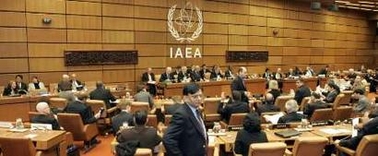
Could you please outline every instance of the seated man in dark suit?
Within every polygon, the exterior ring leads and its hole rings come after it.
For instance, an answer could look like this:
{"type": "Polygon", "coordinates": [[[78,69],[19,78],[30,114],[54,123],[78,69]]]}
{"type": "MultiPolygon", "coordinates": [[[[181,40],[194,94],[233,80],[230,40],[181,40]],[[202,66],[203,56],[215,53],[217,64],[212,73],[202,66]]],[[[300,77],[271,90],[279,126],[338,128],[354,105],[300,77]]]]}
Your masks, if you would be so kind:
{"type": "Polygon", "coordinates": [[[164,73],[162,73],[160,78],[159,82],[173,82],[174,79],[171,74],[172,70],[172,68],[170,67],[166,67],[166,69],[164,73]]]}
{"type": "Polygon", "coordinates": [[[180,72],[178,74],[178,82],[189,82],[190,80],[190,74],[186,66],[182,66],[180,72]]]}
{"type": "Polygon", "coordinates": [[[353,150],[356,150],[358,146],[358,145],[364,136],[367,135],[378,134],[378,117],[376,117],[370,120],[366,120],[366,123],[363,123],[362,126],[357,126],[357,128],[359,128],[357,135],[357,136],[349,138],[349,139],[336,140],[335,143],[335,144],[339,144],[341,146],[349,148],[353,150]]]}
{"type": "Polygon", "coordinates": [[[148,86],[148,90],[151,95],[155,96],[156,94],[156,82],[154,73],[152,72],[152,68],[148,68],[147,71],[142,74],[142,82],[146,84],[148,86]]]}
{"type": "MultiPolygon", "coordinates": [[[[67,105],[65,109],[64,108],[64,112],[69,113],[75,113],[80,115],[82,119],[83,123],[83,124],[87,124],[94,123],[100,118],[101,113],[100,111],[98,112],[94,115],[92,110],[90,106],[88,106],[85,102],[88,98],[88,94],[84,92],[79,92],[77,95],[77,100],[73,101],[67,105]]],[[[101,141],[95,139],[97,138],[93,138],[91,141],[85,142],[84,143],[86,147],[84,148],[89,148],[91,145],[100,143],[101,141]]]]}
{"type": "Polygon", "coordinates": [[[198,82],[203,80],[200,73],[200,68],[197,64],[192,72],[191,71],[190,77],[193,83],[194,82],[198,82]]]}
{"type": "Polygon", "coordinates": [[[96,84],[96,89],[91,92],[89,96],[90,96],[90,99],[97,100],[103,100],[106,105],[106,106],[108,109],[114,107],[115,105],[115,103],[111,103],[111,101],[116,101],[116,99],[109,90],[105,89],[103,82],[99,81],[97,81],[96,84]]]}
{"type": "Polygon", "coordinates": [[[271,93],[267,93],[266,95],[265,93],[265,100],[262,104],[257,106],[256,111],[260,116],[262,114],[260,113],[269,112],[279,112],[280,110],[280,108],[274,104],[274,98],[272,94],[271,93]]]}
{"type": "MultiPolygon", "coordinates": [[[[147,122],[147,112],[145,111],[136,111],[134,115],[135,128],[124,129],[120,131],[121,132],[117,134],[116,140],[120,143],[126,142],[129,141],[139,141],[139,146],[137,147],[144,148],[149,148],[153,151],[156,146],[162,141],[162,139],[158,134],[156,129],[151,127],[147,127],[145,126],[147,122]]],[[[157,154],[158,151],[153,152],[157,154]]]]}
{"type": "Polygon", "coordinates": [[[114,134],[115,134],[119,131],[120,127],[126,124],[128,125],[126,126],[132,126],[134,125],[133,120],[133,115],[134,114],[130,113],[131,105],[131,101],[123,99],[123,100],[120,101],[118,105],[118,108],[121,109],[121,112],[112,118],[112,126],[114,134]]]}
{"type": "Polygon", "coordinates": [[[304,97],[308,97],[311,96],[311,92],[309,87],[305,85],[303,80],[302,79],[298,79],[296,82],[296,85],[298,89],[297,90],[295,93],[295,95],[294,99],[296,100],[297,104],[301,104],[302,100],[304,97]]]}
{"type": "Polygon", "coordinates": [[[222,103],[218,106],[221,108],[218,108],[218,113],[221,114],[222,120],[226,121],[228,123],[230,118],[233,113],[249,113],[250,111],[249,105],[245,102],[241,101],[241,93],[237,91],[233,91],[232,94],[233,100],[232,102],[228,104],[222,103]]]}
{"type": "Polygon", "coordinates": [[[332,83],[328,83],[328,89],[329,91],[327,95],[324,100],[325,102],[329,103],[333,103],[335,100],[337,96],[340,92],[340,88],[334,83],[330,82],[332,83]]]}
{"type": "Polygon", "coordinates": [[[284,123],[295,122],[299,122],[306,117],[302,114],[297,113],[298,109],[298,105],[296,101],[294,100],[290,100],[285,103],[286,112],[287,114],[279,118],[278,123],[284,123]]]}
{"type": "Polygon", "coordinates": [[[329,105],[321,100],[321,97],[319,93],[313,92],[312,95],[311,99],[311,103],[307,104],[304,109],[303,114],[307,115],[307,118],[310,119],[316,109],[318,109],[327,108],[329,105]]]}
{"type": "Polygon", "coordinates": [[[72,74],[71,75],[71,79],[70,81],[72,85],[72,89],[75,90],[79,91],[83,90],[84,86],[84,84],[76,78],[76,74],[74,73],[72,74]]]}
{"type": "Polygon", "coordinates": [[[40,102],[36,105],[36,109],[38,113],[40,113],[39,115],[35,116],[31,119],[31,123],[35,123],[50,124],[52,125],[52,129],[55,130],[60,130],[60,127],[58,122],[55,117],[51,114],[49,104],[45,102],[40,102]]]}
{"type": "Polygon", "coordinates": [[[15,80],[16,78],[16,84],[18,91],[24,91],[25,93],[26,95],[28,90],[28,86],[27,84],[23,82],[23,76],[21,75],[16,75],[15,80]]]}

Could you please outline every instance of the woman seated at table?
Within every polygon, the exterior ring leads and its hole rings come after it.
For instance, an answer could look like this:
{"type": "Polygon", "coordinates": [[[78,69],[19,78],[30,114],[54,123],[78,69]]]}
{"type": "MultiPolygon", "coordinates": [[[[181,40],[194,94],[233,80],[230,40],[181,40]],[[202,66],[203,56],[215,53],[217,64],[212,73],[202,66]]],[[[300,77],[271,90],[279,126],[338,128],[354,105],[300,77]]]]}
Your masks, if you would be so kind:
{"type": "Polygon", "coordinates": [[[29,90],[30,91],[46,91],[46,89],[44,83],[40,81],[39,80],[37,76],[33,76],[31,84],[30,82],[28,86],[29,90]]]}
{"type": "Polygon", "coordinates": [[[290,100],[286,102],[285,105],[286,112],[287,114],[279,118],[278,123],[282,123],[297,122],[301,122],[302,119],[305,119],[305,116],[302,114],[297,113],[298,109],[298,105],[296,101],[294,100],[290,100]]]}
{"type": "Polygon", "coordinates": [[[10,96],[18,94],[18,90],[16,84],[16,82],[14,81],[10,81],[7,86],[8,87],[5,87],[3,92],[3,96],[10,96]]]}
{"type": "Polygon", "coordinates": [[[253,143],[257,143],[268,142],[268,140],[265,132],[261,131],[261,123],[260,118],[257,113],[250,113],[244,118],[243,125],[243,129],[239,130],[236,137],[235,142],[234,152],[238,154],[242,154],[244,156],[248,156],[249,146],[253,143]]]}

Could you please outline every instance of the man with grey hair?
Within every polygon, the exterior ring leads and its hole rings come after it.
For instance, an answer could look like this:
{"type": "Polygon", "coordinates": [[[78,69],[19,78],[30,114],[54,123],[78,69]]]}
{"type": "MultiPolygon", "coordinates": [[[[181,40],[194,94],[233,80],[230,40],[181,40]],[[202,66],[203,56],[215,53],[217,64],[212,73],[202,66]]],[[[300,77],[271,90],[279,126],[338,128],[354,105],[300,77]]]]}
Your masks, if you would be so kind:
{"type": "Polygon", "coordinates": [[[51,113],[50,108],[48,104],[49,103],[44,102],[40,102],[36,104],[36,109],[39,114],[33,117],[32,116],[31,123],[35,123],[50,124],[52,125],[52,129],[55,130],[60,130],[60,127],[58,122],[55,118],[51,113]]]}
{"type": "Polygon", "coordinates": [[[172,68],[170,67],[166,67],[166,69],[164,73],[162,73],[160,78],[159,82],[167,82],[167,81],[169,82],[174,80],[174,79],[171,74],[172,70],[172,68]]]}
{"type": "Polygon", "coordinates": [[[296,101],[294,100],[290,100],[286,102],[285,105],[286,112],[287,114],[279,118],[278,123],[284,123],[295,122],[299,122],[306,117],[302,114],[297,113],[298,109],[298,105],[296,101]]]}
{"type": "Polygon", "coordinates": [[[260,115],[262,114],[260,113],[269,112],[279,112],[280,110],[280,108],[274,104],[274,100],[275,100],[273,95],[270,93],[266,93],[265,96],[265,100],[263,104],[257,106],[256,108],[256,112],[260,115]]]}

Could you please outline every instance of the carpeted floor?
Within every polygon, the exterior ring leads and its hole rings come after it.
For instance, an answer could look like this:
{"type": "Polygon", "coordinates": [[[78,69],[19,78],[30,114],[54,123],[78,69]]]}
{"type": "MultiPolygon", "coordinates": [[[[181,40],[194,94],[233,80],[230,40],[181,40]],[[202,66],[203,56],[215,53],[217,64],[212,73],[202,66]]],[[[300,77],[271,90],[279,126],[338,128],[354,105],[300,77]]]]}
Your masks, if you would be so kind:
{"type": "Polygon", "coordinates": [[[80,149],[80,154],[84,156],[113,156],[113,152],[112,154],[110,145],[112,140],[113,140],[114,136],[113,135],[110,135],[106,136],[100,136],[96,137],[100,140],[102,142],[88,152],[84,154],[82,149],[83,145],[83,143],[81,142],[75,142],[75,143],[81,150],[80,149]]]}

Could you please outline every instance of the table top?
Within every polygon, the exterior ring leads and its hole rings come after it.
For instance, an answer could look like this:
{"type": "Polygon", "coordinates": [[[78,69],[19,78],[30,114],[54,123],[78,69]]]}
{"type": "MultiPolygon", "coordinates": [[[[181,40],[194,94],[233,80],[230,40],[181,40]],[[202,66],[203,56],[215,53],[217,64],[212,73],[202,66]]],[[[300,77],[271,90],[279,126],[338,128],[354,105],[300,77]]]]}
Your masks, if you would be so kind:
{"type": "Polygon", "coordinates": [[[54,146],[58,145],[58,144],[64,140],[65,131],[47,130],[42,130],[30,131],[29,129],[23,132],[12,132],[8,129],[6,129],[0,128],[0,137],[18,138],[23,137],[27,137],[31,138],[32,141],[36,143],[36,149],[39,150],[47,150],[54,146]]]}

